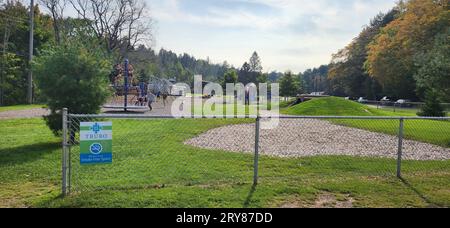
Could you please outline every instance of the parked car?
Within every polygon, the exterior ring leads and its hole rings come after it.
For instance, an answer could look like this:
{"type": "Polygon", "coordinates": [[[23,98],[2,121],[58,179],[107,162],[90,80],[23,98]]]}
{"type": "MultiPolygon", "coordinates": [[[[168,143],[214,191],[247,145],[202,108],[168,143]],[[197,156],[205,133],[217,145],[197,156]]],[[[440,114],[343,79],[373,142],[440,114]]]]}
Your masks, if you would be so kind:
{"type": "Polygon", "coordinates": [[[384,102],[390,102],[390,99],[388,97],[384,97],[379,101],[384,102]]]}
{"type": "Polygon", "coordinates": [[[358,100],[359,103],[367,103],[368,101],[368,100],[362,97],[361,96],[358,100]]]}
{"type": "Polygon", "coordinates": [[[410,100],[402,99],[398,100],[395,104],[397,105],[395,106],[402,107],[411,107],[412,105],[410,100]]]}

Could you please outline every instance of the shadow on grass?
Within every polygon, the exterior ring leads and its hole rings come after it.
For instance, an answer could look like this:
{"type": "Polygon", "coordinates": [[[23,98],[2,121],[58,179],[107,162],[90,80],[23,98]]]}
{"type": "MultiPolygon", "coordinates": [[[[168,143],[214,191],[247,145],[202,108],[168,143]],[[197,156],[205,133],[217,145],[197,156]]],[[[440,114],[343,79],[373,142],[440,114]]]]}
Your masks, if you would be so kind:
{"type": "Polygon", "coordinates": [[[252,186],[243,205],[244,208],[248,208],[255,192],[256,192],[257,185],[252,185],[252,186]]]}
{"type": "Polygon", "coordinates": [[[60,143],[39,143],[37,144],[28,145],[12,148],[0,149],[0,166],[4,166],[14,164],[14,165],[26,163],[34,161],[39,159],[43,156],[51,153],[61,147],[60,143]]]}
{"type": "Polygon", "coordinates": [[[125,112],[124,110],[107,110],[102,113],[104,114],[112,114],[112,115],[116,114],[120,114],[137,115],[144,114],[148,111],[144,110],[146,111],[129,110],[125,112]]]}
{"type": "MultiPolygon", "coordinates": [[[[31,207],[36,208],[49,208],[54,207],[55,204],[62,201],[68,197],[61,194],[57,194],[59,195],[56,195],[40,201],[36,203],[36,204],[31,207]]],[[[59,208],[69,208],[69,206],[62,206],[59,208]]],[[[81,207],[81,205],[78,206],[81,207]]]]}
{"type": "Polygon", "coordinates": [[[399,178],[404,185],[416,194],[420,198],[426,203],[428,204],[428,207],[432,208],[443,207],[443,206],[433,202],[423,193],[418,189],[415,187],[407,180],[401,177],[399,178]]]}

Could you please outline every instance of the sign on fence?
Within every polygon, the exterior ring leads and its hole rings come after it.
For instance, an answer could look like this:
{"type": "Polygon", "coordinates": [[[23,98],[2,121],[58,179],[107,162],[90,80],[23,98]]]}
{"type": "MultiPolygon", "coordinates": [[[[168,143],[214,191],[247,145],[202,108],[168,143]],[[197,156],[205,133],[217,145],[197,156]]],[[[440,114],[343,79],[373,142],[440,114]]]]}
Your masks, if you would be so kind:
{"type": "Polygon", "coordinates": [[[81,122],[80,125],[80,162],[82,165],[93,164],[105,164],[112,163],[112,122],[81,122]]]}

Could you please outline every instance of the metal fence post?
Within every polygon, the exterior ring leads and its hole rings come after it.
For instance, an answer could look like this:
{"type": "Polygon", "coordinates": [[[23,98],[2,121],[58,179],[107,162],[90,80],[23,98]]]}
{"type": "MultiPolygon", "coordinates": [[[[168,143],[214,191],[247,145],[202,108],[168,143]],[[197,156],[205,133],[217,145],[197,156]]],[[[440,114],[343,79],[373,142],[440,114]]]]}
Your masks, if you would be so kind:
{"type": "Polygon", "coordinates": [[[68,129],[67,125],[68,121],[68,109],[64,108],[62,112],[62,122],[63,126],[62,131],[62,149],[63,147],[62,154],[62,195],[65,196],[67,195],[67,146],[67,137],[68,129]]]}
{"type": "Polygon", "coordinates": [[[67,123],[68,128],[69,140],[66,146],[67,148],[67,163],[68,163],[67,167],[68,171],[67,172],[67,184],[66,188],[67,190],[67,194],[69,195],[71,194],[71,190],[72,172],[71,150],[71,146],[73,142],[72,135],[75,135],[71,126],[72,121],[70,118],[67,123]]]}
{"type": "Polygon", "coordinates": [[[400,178],[402,177],[401,172],[402,159],[403,147],[404,128],[404,118],[400,118],[400,122],[398,140],[399,138],[398,145],[398,150],[397,167],[397,177],[400,178]]]}
{"type": "Polygon", "coordinates": [[[258,183],[258,178],[259,160],[259,149],[260,123],[260,117],[257,117],[256,119],[255,138],[255,145],[254,164],[254,177],[253,184],[255,187],[258,183]]]}
{"type": "Polygon", "coordinates": [[[128,92],[129,81],[128,83],[129,77],[129,60],[127,59],[125,59],[124,68],[124,101],[124,111],[127,112],[128,102],[128,92]]]}

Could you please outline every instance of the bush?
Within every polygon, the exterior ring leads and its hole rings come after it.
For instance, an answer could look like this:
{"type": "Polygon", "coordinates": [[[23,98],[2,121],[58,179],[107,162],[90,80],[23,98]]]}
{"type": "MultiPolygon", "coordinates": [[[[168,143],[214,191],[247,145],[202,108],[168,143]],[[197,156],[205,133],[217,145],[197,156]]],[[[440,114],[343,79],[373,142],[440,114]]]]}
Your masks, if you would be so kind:
{"type": "Polygon", "coordinates": [[[422,109],[418,114],[418,116],[429,117],[443,117],[446,115],[443,108],[440,103],[436,92],[428,91],[426,95],[425,104],[422,108],[422,109]]]}
{"type": "Polygon", "coordinates": [[[39,57],[35,59],[33,66],[36,77],[37,85],[48,106],[52,113],[45,119],[50,129],[57,135],[61,132],[62,125],[61,122],[61,109],[68,108],[71,113],[77,113],[81,114],[92,113],[98,113],[100,110],[100,106],[104,104],[110,93],[108,87],[108,76],[111,65],[109,60],[100,51],[94,50],[88,50],[80,45],[54,47],[45,51],[39,57]]]}

